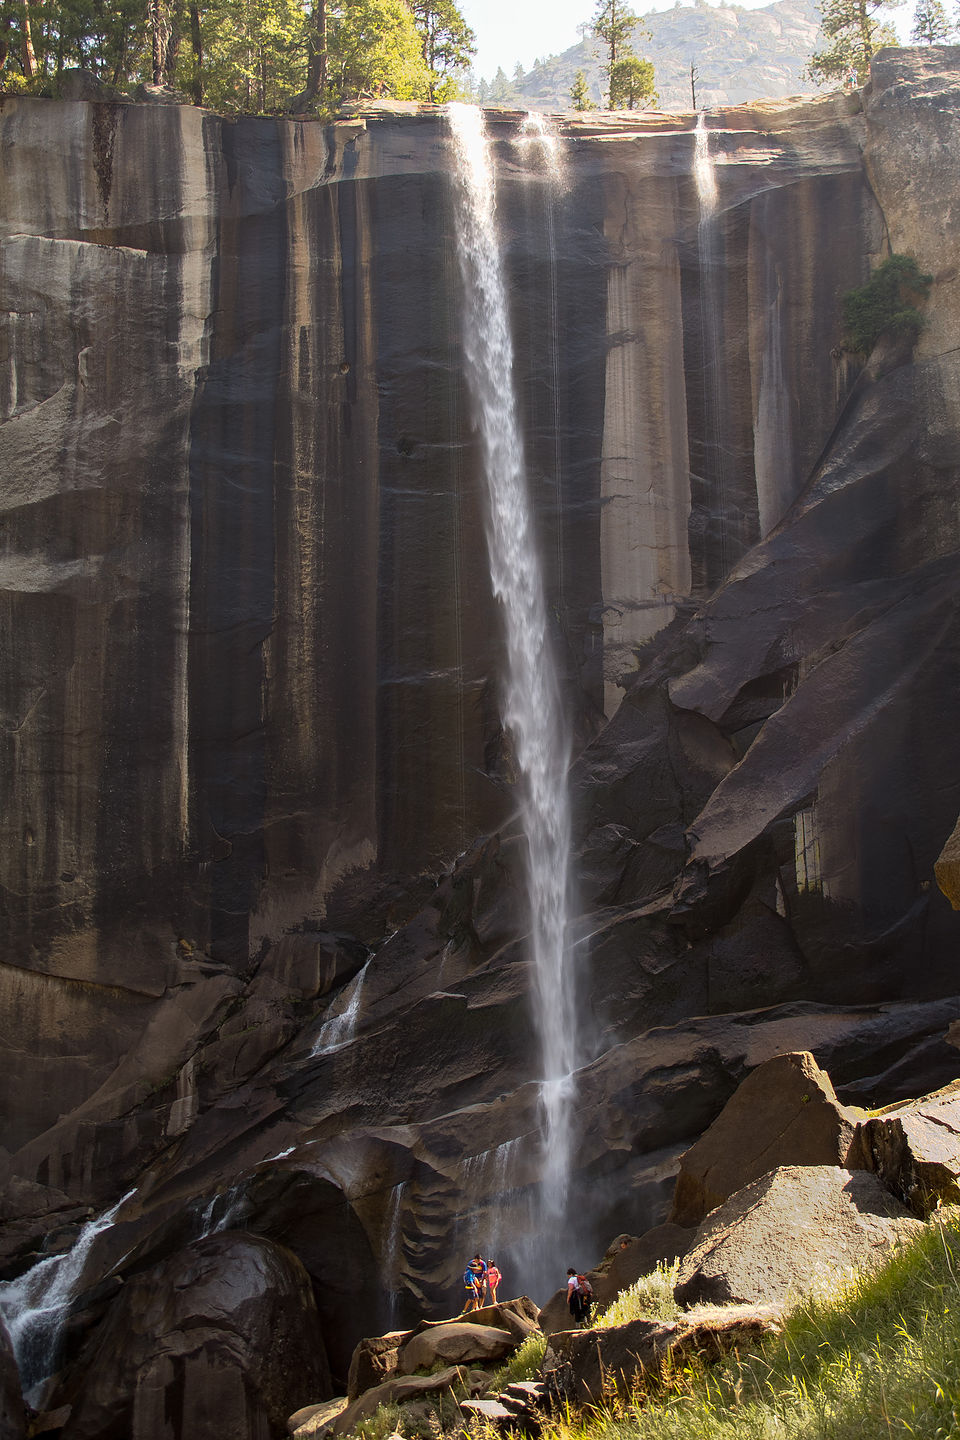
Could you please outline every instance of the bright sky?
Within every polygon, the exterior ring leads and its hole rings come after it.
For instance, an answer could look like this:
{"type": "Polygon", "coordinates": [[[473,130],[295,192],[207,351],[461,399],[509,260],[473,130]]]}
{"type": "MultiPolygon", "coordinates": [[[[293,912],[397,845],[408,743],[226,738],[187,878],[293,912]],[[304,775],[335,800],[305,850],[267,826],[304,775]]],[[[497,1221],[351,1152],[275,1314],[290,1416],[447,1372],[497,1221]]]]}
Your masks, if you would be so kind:
{"type": "MultiPolygon", "coordinates": [[[[562,52],[578,42],[577,26],[589,20],[595,10],[595,0],[460,0],[460,9],[477,35],[477,54],[473,66],[476,76],[492,79],[499,65],[510,77],[518,60],[529,71],[535,58],[562,52]]],[[[913,6],[909,3],[892,16],[902,40],[906,43],[913,6]]],[[[638,14],[669,8],[674,0],[633,0],[633,8],[638,14]]],[[[759,8],[770,0],[737,0],[747,8],[759,8]]]]}

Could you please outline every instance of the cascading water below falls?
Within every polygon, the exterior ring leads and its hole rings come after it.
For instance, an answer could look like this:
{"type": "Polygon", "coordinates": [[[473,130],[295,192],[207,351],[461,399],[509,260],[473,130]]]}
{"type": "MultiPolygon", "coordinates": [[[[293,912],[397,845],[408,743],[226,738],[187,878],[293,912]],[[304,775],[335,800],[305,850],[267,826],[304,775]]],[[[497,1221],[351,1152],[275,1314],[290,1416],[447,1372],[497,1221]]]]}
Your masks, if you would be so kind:
{"type": "Polygon", "coordinates": [[[37,1399],[43,1383],[56,1370],[61,1339],[73,1300],[80,1290],[87,1261],[97,1236],[113,1224],[121,1208],[135,1192],[130,1190],[115,1206],[83,1226],[71,1250],[41,1260],[16,1280],[0,1284],[0,1313],[6,1325],[26,1399],[37,1399]]]}
{"type": "Polygon", "coordinates": [[[464,351],[482,447],[487,488],[487,541],[492,587],[502,606],[507,650],[502,717],[514,746],[522,783],[522,820],[527,842],[527,882],[536,1025],[541,1048],[544,1145],[541,1221],[545,1228],[564,1215],[570,1161],[573,1072],[577,1063],[573,977],[569,960],[568,922],[571,827],[567,780],[570,746],[549,639],[544,585],[528,491],[513,379],[513,351],[504,280],[496,229],[494,174],[482,113],[473,106],[447,106],[458,161],[456,219],[457,246],[466,304],[464,351]]]}

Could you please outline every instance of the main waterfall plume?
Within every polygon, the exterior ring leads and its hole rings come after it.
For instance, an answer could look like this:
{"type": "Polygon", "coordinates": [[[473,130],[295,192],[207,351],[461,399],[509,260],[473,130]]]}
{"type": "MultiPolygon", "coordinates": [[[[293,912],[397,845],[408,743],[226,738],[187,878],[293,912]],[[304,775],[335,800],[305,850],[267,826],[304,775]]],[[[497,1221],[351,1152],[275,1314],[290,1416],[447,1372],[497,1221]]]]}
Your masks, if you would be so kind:
{"type": "Polygon", "coordinates": [[[545,1150],[542,1177],[542,1219],[554,1222],[564,1214],[571,1152],[571,1110],[576,1052],[573,977],[569,961],[570,813],[567,780],[570,746],[549,639],[544,585],[528,489],[513,379],[513,348],[496,225],[494,172],[482,111],[457,103],[447,107],[457,158],[456,246],[465,295],[464,351],[483,453],[487,493],[487,541],[492,587],[503,608],[508,665],[503,688],[502,716],[513,743],[522,780],[521,816],[527,844],[527,881],[535,1022],[541,1049],[541,1100],[545,1150]]]}

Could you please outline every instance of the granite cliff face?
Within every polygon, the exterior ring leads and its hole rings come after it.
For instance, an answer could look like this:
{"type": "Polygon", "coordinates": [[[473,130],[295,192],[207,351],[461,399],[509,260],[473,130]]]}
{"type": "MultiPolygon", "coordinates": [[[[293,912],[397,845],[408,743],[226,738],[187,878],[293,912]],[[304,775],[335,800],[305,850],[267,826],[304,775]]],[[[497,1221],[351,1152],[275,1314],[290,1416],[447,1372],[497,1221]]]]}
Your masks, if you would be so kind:
{"type": "MultiPolygon", "coordinates": [[[[7,100],[2,116],[5,361],[0,457],[6,521],[0,567],[4,638],[3,999],[9,1177],[3,1196],[8,1275],[22,1268],[42,1235],[136,1189],[92,1248],[68,1353],[90,1355],[119,1273],[143,1274],[213,1229],[246,1228],[297,1256],[312,1278],[333,1374],[342,1378],[354,1339],[390,1320],[448,1307],[462,1247],[497,1249],[518,1269],[541,1155],[509,753],[498,722],[499,631],[482,538],[479,458],[463,378],[448,136],[437,112],[372,107],[326,128],[286,119],[227,122],[188,108],[7,100]]],[[[782,1050],[812,1050],[847,1099],[890,1100],[952,1079],[956,1058],[942,1037],[960,1010],[954,960],[960,922],[930,880],[957,813],[960,765],[952,716],[957,680],[957,282],[950,216],[956,205],[960,51],[884,52],[864,95],[715,112],[708,123],[717,207],[697,197],[692,117],[616,117],[562,125],[563,188],[513,117],[496,120],[498,197],[511,287],[519,398],[568,707],[575,719],[581,1007],[589,1062],[578,1075],[576,1187],[590,1198],[569,1241],[586,1246],[661,1219],[677,1154],[710,1122],[748,1068],[782,1050]],[[839,352],[839,294],[863,280],[888,241],[936,275],[926,329],[914,356],[882,343],[862,371],[839,352]]]]}

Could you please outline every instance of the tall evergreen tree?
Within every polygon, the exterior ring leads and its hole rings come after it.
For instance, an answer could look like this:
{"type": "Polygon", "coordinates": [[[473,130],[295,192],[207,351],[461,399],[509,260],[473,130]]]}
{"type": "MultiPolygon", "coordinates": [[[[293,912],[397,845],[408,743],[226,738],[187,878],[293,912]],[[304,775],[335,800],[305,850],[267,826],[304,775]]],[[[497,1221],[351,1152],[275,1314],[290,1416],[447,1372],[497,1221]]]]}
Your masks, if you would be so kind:
{"type": "Polygon", "coordinates": [[[820,0],[821,31],[827,43],[822,50],[814,53],[807,68],[808,76],[819,83],[845,80],[850,77],[863,84],[868,77],[870,60],[879,49],[889,45],[898,45],[899,41],[893,27],[877,18],[878,12],[896,7],[901,0],[820,0]]]}
{"type": "MultiPolygon", "coordinates": [[[[640,19],[624,0],[596,0],[596,8],[589,26],[590,32],[602,42],[606,50],[606,63],[602,68],[608,82],[608,100],[613,109],[613,99],[610,90],[612,77],[618,62],[633,56],[633,41],[640,19]]],[[[638,32],[645,36],[650,34],[644,29],[638,32]]]]}
{"type": "Polygon", "coordinates": [[[588,84],[585,72],[581,67],[576,73],[570,92],[570,96],[573,109],[579,112],[583,112],[594,108],[590,96],[588,84]]]}
{"type": "Polygon", "coordinates": [[[953,36],[955,27],[949,21],[942,0],[917,0],[914,16],[914,23],[910,38],[916,44],[941,44],[949,41],[953,36]]]}
{"type": "Polygon", "coordinates": [[[611,109],[633,109],[638,108],[656,99],[654,66],[651,62],[631,54],[618,59],[610,72],[609,99],[611,109]]]}
{"type": "Polygon", "coordinates": [[[416,27],[421,39],[423,57],[430,75],[430,99],[440,103],[451,98],[455,87],[454,72],[466,70],[476,52],[476,36],[453,0],[410,0],[416,27]]]}

